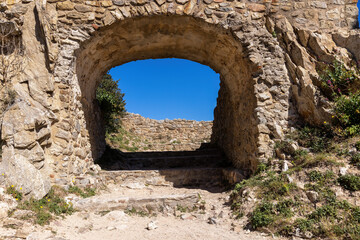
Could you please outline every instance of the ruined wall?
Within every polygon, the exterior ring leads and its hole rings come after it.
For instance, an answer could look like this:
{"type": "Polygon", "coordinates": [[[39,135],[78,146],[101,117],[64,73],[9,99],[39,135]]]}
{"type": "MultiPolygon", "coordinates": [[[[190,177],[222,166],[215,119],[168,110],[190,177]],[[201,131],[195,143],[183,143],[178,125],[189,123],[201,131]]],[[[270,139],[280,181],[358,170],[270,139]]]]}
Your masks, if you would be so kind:
{"type": "MultiPolygon", "coordinates": [[[[126,146],[132,147],[133,146],[137,147],[137,151],[193,151],[200,148],[203,143],[209,143],[211,138],[213,124],[212,121],[200,121],[180,119],[168,120],[170,119],[161,120],[157,120],[146,118],[138,114],[128,113],[121,119],[121,123],[122,129],[126,131],[120,133],[123,138],[122,144],[126,144],[126,140],[128,142],[126,146]]],[[[115,133],[114,136],[118,136],[120,135],[115,133]]]]}
{"type": "Polygon", "coordinates": [[[104,150],[104,134],[97,105],[94,101],[96,87],[104,73],[112,67],[138,59],[174,57],[189,59],[209,66],[221,74],[221,88],[215,113],[213,142],[219,145],[238,168],[254,170],[259,161],[265,161],[272,156],[272,148],[276,139],[281,139],[294,122],[302,120],[315,124],[328,120],[330,107],[322,97],[318,89],[316,66],[322,61],[332,62],[336,57],[348,62],[353,58],[359,59],[359,30],[352,30],[357,18],[356,0],[293,1],[175,0],[123,0],[101,1],[55,0],[7,0],[0,4],[1,24],[14,21],[21,30],[27,58],[24,71],[8,85],[17,92],[16,102],[6,110],[2,120],[3,158],[2,168],[6,170],[8,183],[15,182],[37,197],[45,194],[51,183],[68,184],[76,176],[84,174],[91,169],[97,171],[92,161],[104,150]],[[24,169],[22,179],[16,177],[18,169],[24,169]]]}

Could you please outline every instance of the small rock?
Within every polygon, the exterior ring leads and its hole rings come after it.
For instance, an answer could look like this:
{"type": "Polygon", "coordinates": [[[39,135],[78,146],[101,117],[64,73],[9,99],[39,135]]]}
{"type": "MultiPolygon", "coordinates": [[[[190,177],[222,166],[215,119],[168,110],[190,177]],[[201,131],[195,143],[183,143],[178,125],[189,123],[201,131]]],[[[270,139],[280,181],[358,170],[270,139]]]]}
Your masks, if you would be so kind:
{"type": "Polygon", "coordinates": [[[292,183],[293,182],[293,178],[289,175],[287,174],[286,176],[289,183],[292,183]]]}
{"type": "Polygon", "coordinates": [[[283,153],[282,152],[280,149],[276,149],[275,151],[278,158],[282,160],[286,159],[285,158],[285,154],[283,153]]]}
{"type": "Polygon", "coordinates": [[[175,210],[174,212],[174,216],[177,217],[178,217],[182,214],[179,210],[175,210]]]}
{"type": "Polygon", "coordinates": [[[208,219],[208,223],[211,224],[217,224],[218,222],[216,218],[214,217],[209,217],[208,219]]]}
{"type": "Polygon", "coordinates": [[[354,146],[353,148],[349,149],[349,154],[353,155],[356,154],[357,150],[354,146]]]}
{"type": "Polygon", "coordinates": [[[122,187],[126,187],[130,189],[142,189],[146,187],[144,183],[132,182],[128,182],[130,183],[126,183],[121,185],[122,187]]]}
{"type": "Polygon", "coordinates": [[[289,148],[289,152],[294,153],[299,149],[298,145],[296,143],[292,143],[287,147],[289,148]]]}
{"type": "Polygon", "coordinates": [[[111,221],[116,221],[120,220],[128,218],[127,217],[127,216],[123,211],[117,210],[111,212],[106,215],[106,218],[111,221]]]}
{"type": "Polygon", "coordinates": [[[112,226],[108,226],[110,227],[107,227],[107,230],[111,231],[116,230],[116,227],[112,226]]]}
{"type": "Polygon", "coordinates": [[[289,167],[288,165],[288,161],[284,160],[282,170],[282,172],[284,172],[288,171],[289,167]]]}
{"type": "Polygon", "coordinates": [[[218,218],[223,218],[224,214],[224,212],[222,211],[218,214],[218,218]]]}
{"type": "Polygon", "coordinates": [[[147,228],[145,229],[149,230],[153,230],[158,228],[157,223],[157,221],[151,221],[151,222],[147,224],[147,228]]]}
{"type": "Polygon", "coordinates": [[[28,210],[16,210],[12,215],[13,218],[19,219],[23,219],[29,217],[31,217],[35,215],[35,212],[28,210]]]}
{"type": "Polygon", "coordinates": [[[308,239],[310,239],[314,236],[313,235],[311,232],[307,231],[304,233],[304,237],[308,239]]]}
{"type": "Polygon", "coordinates": [[[309,200],[313,203],[315,203],[317,201],[318,197],[319,194],[317,192],[313,191],[307,191],[306,194],[309,200]]]}
{"type": "Polygon", "coordinates": [[[342,176],[346,175],[348,168],[349,167],[341,167],[339,170],[339,174],[342,176]]]}
{"type": "Polygon", "coordinates": [[[194,216],[189,213],[184,213],[186,214],[181,214],[180,218],[183,220],[191,220],[195,218],[194,216]]]}

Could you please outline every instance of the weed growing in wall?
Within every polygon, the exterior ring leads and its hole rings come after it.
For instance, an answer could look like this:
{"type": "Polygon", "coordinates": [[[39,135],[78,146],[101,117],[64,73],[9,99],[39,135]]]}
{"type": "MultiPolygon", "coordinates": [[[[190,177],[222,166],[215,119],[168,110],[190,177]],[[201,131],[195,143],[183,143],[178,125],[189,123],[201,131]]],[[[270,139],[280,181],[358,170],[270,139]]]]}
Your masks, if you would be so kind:
{"type": "MultiPolygon", "coordinates": [[[[349,67],[339,61],[335,61],[334,63],[324,68],[320,73],[323,89],[325,93],[330,93],[328,97],[334,101],[333,116],[332,126],[337,134],[344,136],[352,136],[360,133],[360,92],[358,89],[360,82],[360,72],[359,68],[355,66],[349,67]]],[[[330,124],[329,122],[324,124],[330,124]]]]}

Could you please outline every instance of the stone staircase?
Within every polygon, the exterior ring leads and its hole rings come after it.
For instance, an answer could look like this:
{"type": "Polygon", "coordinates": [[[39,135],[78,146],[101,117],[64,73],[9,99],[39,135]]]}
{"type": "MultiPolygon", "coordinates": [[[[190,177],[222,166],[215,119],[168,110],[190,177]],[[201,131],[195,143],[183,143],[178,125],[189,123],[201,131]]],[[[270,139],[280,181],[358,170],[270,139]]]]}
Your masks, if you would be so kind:
{"type": "Polygon", "coordinates": [[[75,199],[75,207],[81,209],[94,208],[100,211],[121,209],[119,210],[134,209],[138,211],[151,213],[158,212],[174,211],[177,206],[192,208],[204,200],[202,196],[214,194],[213,197],[219,197],[226,189],[226,187],[239,181],[244,178],[241,172],[232,168],[230,163],[226,159],[222,152],[215,148],[206,148],[193,151],[169,152],[141,152],[131,153],[113,152],[112,156],[107,162],[103,158],[101,176],[108,187],[107,192],[98,197],[86,199],[75,199]]]}

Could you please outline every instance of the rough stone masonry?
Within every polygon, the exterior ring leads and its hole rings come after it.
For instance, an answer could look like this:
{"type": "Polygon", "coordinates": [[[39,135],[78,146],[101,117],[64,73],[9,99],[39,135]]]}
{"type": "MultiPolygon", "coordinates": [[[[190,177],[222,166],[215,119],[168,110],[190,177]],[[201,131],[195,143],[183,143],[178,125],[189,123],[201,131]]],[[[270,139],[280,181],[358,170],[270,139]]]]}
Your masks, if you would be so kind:
{"type": "Polygon", "coordinates": [[[5,182],[21,187],[26,194],[39,198],[45,195],[52,184],[66,185],[76,177],[98,169],[93,161],[103,153],[105,146],[104,135],[99,108],[94,100],[96,87],[104,73],[110,68],[133,60],[175,57],[195,61],[209,66],[221,75],[221,84],[214,119],[212,142],[220,147],[237,168],[251,172],[259,162],[264,162],[272,156],[274,141],[281,138],[296,121],[305,121],[316,125],[329,119],[330,107],[319,93],[316,68],[320,61],[330,63],[337,58],[347,63],[352,60],[360,61],[360,31],[353,29],[356,24],[358,12],[355,0],[295,0],[88,0],[5,0],[0,3],[0,27],[3,46],[7,42],[21,42],[22,51],[1,51],[1,58],[20,58],[15,76],[2,79],[2,94],[16,93],[12,100],[4,106],[4,112],[1,117],[2,126],[1,133],[3,156],[0,170],[5,173],[5,182]]]}

